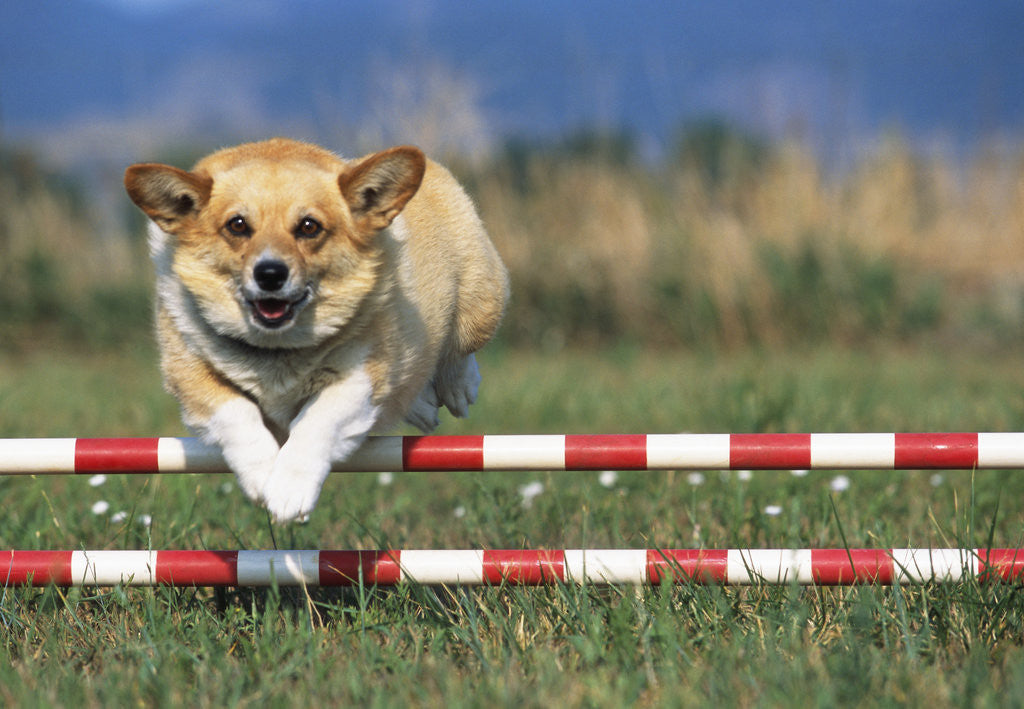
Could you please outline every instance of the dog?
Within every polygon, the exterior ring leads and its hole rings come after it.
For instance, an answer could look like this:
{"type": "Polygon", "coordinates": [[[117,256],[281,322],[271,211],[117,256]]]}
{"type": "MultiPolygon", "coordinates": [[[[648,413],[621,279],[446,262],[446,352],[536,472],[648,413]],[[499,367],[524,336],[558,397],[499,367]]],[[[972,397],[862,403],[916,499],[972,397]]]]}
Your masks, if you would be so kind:
{"type": "Polygon", "coordinates": [[[369,435],[408,421],[426,433],[437,427],[442,404],[456,417],[466,416],[481,381],[474,353],[492,338],[502,318],[509,290],[506,270],[471,201],[450,173],[414,147],[400,146],[350,161],[312,144],[279,138],[219,150],[200,160],[190,171],[148,162],[127,167],[124,179],[127,194],[149,219],[149,246],[156,273],[156,329],[165,388],[179,400],[184,422],[205,442],[219,447],[247,497],[263,505],[277,522],[309,518],[333,462],[347,459],[369,435]]]}

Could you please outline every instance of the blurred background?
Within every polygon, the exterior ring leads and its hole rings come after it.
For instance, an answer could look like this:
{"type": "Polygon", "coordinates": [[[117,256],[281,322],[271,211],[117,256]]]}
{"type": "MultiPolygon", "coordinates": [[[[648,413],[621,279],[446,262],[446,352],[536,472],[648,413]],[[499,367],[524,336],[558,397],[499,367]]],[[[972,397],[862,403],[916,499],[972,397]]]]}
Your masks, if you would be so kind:
{"type": "Polygon", "coordinates": [[[422,0],[355,3],[327,0],[5,0],[0,11],[0,353],[149,345],[152,277],[140,217],[123,193],[121,174],[132,161],[163,161],[185,166],[215,147],[279,134],[313,140],[351,157],[397,143],[415,143],[449,165],[467,186],[513,275],[513,298],[501,341],[548,351],[625,342],[647,347],[705,349],[886,342],[995,347],[1024,341],[1024,5],[1014,1],[719,2],[568,0],[513,3],[422,0]]]}

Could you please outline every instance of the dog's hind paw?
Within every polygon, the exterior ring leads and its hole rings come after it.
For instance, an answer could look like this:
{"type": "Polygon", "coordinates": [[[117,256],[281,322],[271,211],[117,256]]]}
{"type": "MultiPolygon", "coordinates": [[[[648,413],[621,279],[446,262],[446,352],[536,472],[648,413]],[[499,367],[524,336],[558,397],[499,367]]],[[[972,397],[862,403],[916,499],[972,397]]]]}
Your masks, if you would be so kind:
{"type": "Polygon", "coordinates": [[[470,354],[454,365],[449,366],[438,373],[437,380],[437,392],[441,401],[455,417],[462,418],[468,416],[470,405],[476,401],[480,384],[482,380],[477,362],[474,354],[470,354]]]}
{"type": "Polygon", "coordinates": [[[425,433],[429,433],[439,426],[439,411],[440,403],[433,381],[426,384],[405,415],[405,420],[425,433]]]}

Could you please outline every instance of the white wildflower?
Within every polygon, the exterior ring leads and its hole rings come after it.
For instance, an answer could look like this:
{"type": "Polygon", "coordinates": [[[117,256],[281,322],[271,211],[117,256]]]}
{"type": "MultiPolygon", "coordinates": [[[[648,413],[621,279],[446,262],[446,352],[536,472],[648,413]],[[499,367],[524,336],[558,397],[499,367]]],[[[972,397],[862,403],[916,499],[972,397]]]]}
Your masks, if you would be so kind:
{"type": "Polygon", "coordinates": [[[104,500],[100,500],[92,505],[91,510],[94,515],[103,515],[108,511],[110,506],[108,502],[104,500]]]}
{"type": "Polygon", "coordinates": [[[119,524],[123,522],[127,519],[128,515],[127,511],[119,511],[111,516],[111,522],[115,524],[119,524]]]}
{"type": "Polygon", "coordinates": [[[765,515],[772,516],[779,516],[782,512],[782,507],[778,505],[767,505],[763,511],[765,515]]]}
{"type": "Polygon", "coordinates": [[[522,503],[524,507],[531,507],[533,499],[542,493],[544,489],[544,484],[538,481],[534,481],[526,485],[519,487],[519,493],[522,498],[522,503]]]}
{"type": "Polygon", "coordinates": [[[809,472],[807,469],[793,469],[791,472],[792,476],[797,477],[806,477],[809,472]]]}
{"type": "Polygon", "coordinates": [[[389,486],[393,484],[394,478],[394,474],[391,472],[382,472],[378,474],[377,479],[378,484],[382,486],[389,486]]]}
{"type": "Polygon", "coordinates": [[[738,470],[736,473],[737,479],[743,482],[747,482],[751,480],[753,476],[752,471],[744,469],[745,470],[738,470]]]}
{"type": "Polygon", "coordinates": [[[842,492],[849,489],[851,482],[849,478],[845,475],[837,475],[830,483],[830,489],[834,492],[842,492]]]}
{"type": "Polygon", "coordinates": [[[692,472],[687,475],[687,482],[692,486],[697,486],[702,485],[705,481],[705,477],[703,473],[699,472],[692,472]]]}
{"type": "Polygon", "coordinates": [[[599,481],[601,485],[607,488],[613,488],[617,480],[618,474],[615,470],[607,470],[600,473],[599,477],[599,481]]]}
{"type": "Polygon", "coordinates": [[[98,487],[102,485],[106,482],[107,478],[106,474],[98,474],[91,476],[88,480],[89,485],[93,487],[98,487]]]}

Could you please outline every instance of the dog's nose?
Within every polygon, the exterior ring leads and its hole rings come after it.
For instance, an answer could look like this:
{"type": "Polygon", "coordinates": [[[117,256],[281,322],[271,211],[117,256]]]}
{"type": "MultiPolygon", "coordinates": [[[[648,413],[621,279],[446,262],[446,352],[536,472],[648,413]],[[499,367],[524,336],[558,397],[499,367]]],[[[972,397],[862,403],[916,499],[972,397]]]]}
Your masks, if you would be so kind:
{"type": "Polygon", "coordinates": [[[287,264],[279,260],[273,259],[262,259],[255,264],[253,271],[253,276],[256,283],[263,291],[276,291],[280,289],[288,279],[289,271],[287,264]]]}

